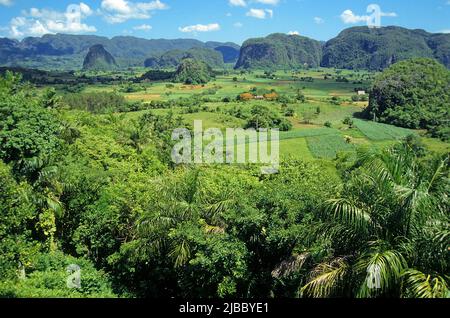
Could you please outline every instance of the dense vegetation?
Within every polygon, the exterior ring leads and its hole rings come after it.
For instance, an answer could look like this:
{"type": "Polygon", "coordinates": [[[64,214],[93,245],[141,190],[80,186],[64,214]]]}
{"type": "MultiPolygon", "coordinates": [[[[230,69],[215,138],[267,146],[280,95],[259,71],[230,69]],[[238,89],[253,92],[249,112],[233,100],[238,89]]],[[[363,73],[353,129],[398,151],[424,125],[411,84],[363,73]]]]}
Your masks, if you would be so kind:
{"type": "Polygon", "coordinates": [[[285,69],[323,66],[350,69],[358,69],[381,70],[401,60],[416,57],[434,58],[450,68],[450,36],[446,34],[434,34],[421,30],[412,30],[391,26],[372,30],[366,27],[355,27],[344,30],[337,37],[330,40],[324,45],[318,41],[294,35],[272,34],[265,38],[247,40],[241,49],[237,44],[231,43],[209,42],[204,43],[197,40],[185,39],[170,40],[160,39],[149,40],[128,36],[120,36],[110,39],[103,37],[88,35],[70,35],[60,34],[26,38],[20,41],[0,37],[0,65],[47,69],[71,70],[80,68],[89,48],[95,45],[101,45],[116,58],[117,64],[123,69],[145,65],[149,67],[176,67],[180,59],[193,49],[203,49],[188,57],[198,58],[203,56],[211,66],[223,68],[223,63],[237,63],[235,68],[272,69],[285,69]],[[214,51],[222,56],[221,63],[214,51]]]}
{"type": "Polygon", "coordinates": [[[204,62],[213,68],[224,68],[224,63],[223,56],[217,51],[211,49],[203,48],[193,48],[186,51],[177,50],[171,51],[165,53],[160,56],[156,56],[146,59],[144,63],[145,67],[158,68],[176,68],[180,64],[182,60],[186,58],[190,58],[204,62]]]}
{"type": "Polygon", "coordinates": [[[436,61],[429,59],[414,59],[397,63],[382,73],[376,78],[371,91],[370,102],[367,111],[369,117],[387,123],[403,127],[417,129],[427,129],[433,136],[448,140],[450,136],[450,71],[436,61]]]}
{"type": "Polygon", "coordinates": [[[195,85],[207,83],[214,78],[214,73],[212,69],[209,65],[202,61],[196,60],[189,58],[187,58],[182,60],[177,69],[174,75],[173,80],[175,82],[188,84],[195,85]]]}
{"type": "MultiPolygon", "coordinates": [[[[436,139],[420,138],[419,132],[355,118],[354,113],[362,110],[368,102],[352,99],[358,89],[370,86],[371,73],[328,70],[268,73],[231,71],[201,85],[185,85],[203,77],[203,71],[210,70],[206,64],[187,59],[188,67],[183,69],[181,83],[148,80],[134,83],[143,73],[115,82],[88,84],[77,92],[70,92],[62,85],[34,87],[8,72],[0,80],[0,297],[393,297],[447,297],[449,282],[449,172],[448,145],[436,139]],[[175,165],[170,157],[173,146],[171,135],[175,128],[190,127],[194,119],[202,119],[206,128],[280,127],[281,164],[279,174],[263,175],[258,165],[175,165]],[[81,288],[67,288],[68,269],[72,264],[81,267],[81,288]],[[379,288],[369,288],[375,273],[380,273],[379,288]],[[129,109],[135,102],[145,108],[140,111],[129,109]]],[[[166,76],[158,71],[150,76],[166,76]]],[[[434,63],[426,62],[427,67],[437,67],[434,63]]]]}
{"type": "Polygon", "coordinates": [[[206,42],[190,39],[178,39],[174,40],[160,39],[146,39],[129,36],[119,36],[109,39],[105,37],[90,35],[48,34],[41,37],[28,37],[20,41],[4,38],[0,38],[0,64],[9,66],[13,66],[19,64],[23,67],[47,69],[71,70],[80,68],[87,53],[89,48],[97,44],[101,45],[116,58],[117,62],[121,67],[138,66],[142,66],[145,59],[151,54],[161,54],[168,51],[175,50],[180,50],[184,51],[194,48],[203,48],[214,49],[218,47],[226,47],[236,50],[240,47],[233,43],[206,42]]]}
{"type": "Polygon", "coordinates": [[[421,30],[411,30],[395,26],[372,29],[365,27],[355,27],[344,30],[335,38],[327,42],[324,47],[323,56],[321,65],[325,67],[331,67],[351,69],[361,69],[378,70],[383,69],[399,61],[416,57],[435,58],[448,67],[450,67],[450,35],[446,34],[431,34],[421,30]]]}
{"type": "Polygon", "coordinates": [[[94,113],[122,112],[129,111],[131,107],[124,97],[116,93],[70,93],[65,95],[64,96],[61,102],[68,106],[69,108],[74,109],[82,110],[94,113]]]}
{"type": "Polygon", "coordinates": [[[273,34],[265,38],[249,39],[243,43],[240,56],[235,68],[253,69],[295,69],[309,67],[315,67],[319,66],[322,53],[322,47],[320,42],[308,38],[295,35],[273,34]]]}

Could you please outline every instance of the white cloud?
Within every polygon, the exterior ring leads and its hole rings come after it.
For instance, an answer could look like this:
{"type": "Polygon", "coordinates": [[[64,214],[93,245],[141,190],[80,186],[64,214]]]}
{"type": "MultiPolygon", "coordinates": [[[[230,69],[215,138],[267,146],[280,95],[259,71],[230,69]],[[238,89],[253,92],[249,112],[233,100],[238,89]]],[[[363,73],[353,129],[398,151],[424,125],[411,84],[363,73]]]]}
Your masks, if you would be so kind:
{"type": "Polygon", "coordinates": [[[45,34],[64,33],[80,33],[97,32],[96,28],[83,23],[82,20],[93,14],[93,12],[89,6],[84,3],[74,4],[68,6],[65,12],[34,8],[22,12],[22,16],[16,17],[11,20],[9,30],[10,36],[17,38],[28,36],[40,36],[45,34]]]}
{"type": "Polygon", "coordinates": [[[206,25],[200,24],[182,27],[179,28],[179,32],[180,31],[184,33],[188,33],[195,32],[193,33],[200,32],[207,32],[216,31],[220,30],[220,25],[216,23],[212,23],[214,24],[210,24],[206,25]]]}
{"type": "Polygon", "coordinates": [[[281,1],[279,0],[257,0],[253,1],[255,2],[268,5],[276,5],[281,1]]]}
{"type": "MultiPolygon", "coordinates": [[[[443,29],[445,30],[441,30],[436,33],[441,33],[450,34],[450,29],[443,29]]],[[[449,3],[450,5],[450,0],[449,3]]]]}
{"type": "Polygon", "coordinates": [[[319,17],[314,17],[314,22],[317,24],[323,24],[325,22],[323,18],[319,17]]]}
{"type": "Polygon", "coordinates": [[[124,0],[106,0],[102,1],[101,6],[102,8],[108,11],[113,11],[124,14],[129,14],[131,11],[131,9],[128,2],[124,0]]]}
{"type": "Polygon", "coordinates": [[[287,33],[289,34],[287,35],[300,35],[299,31],[291,31],[287,33]]]}
{"type": "Polygon", "coordinates": [[[13,3],[13,1],[11,0],[0,0],[0,5],[9,6],[11,6],[13,3]]]}
{"type": "Polygon", "coordinates": [[[349,10],[345,10],[341,15],[341,20],[346,24],[354,24],[356,23],[368,21],[369,17],[367,16],[359,16],[354,14],[353,11],[349,10]]]}
{"type": "Polygon", "coordinates": [[[246,7],[248,2],[258,3],[268,5],[274,5],[274,6],[279,4],[280,0],[228,0],[228,1],[231,6],[242,7],[246,7]]]}
{"type": "Polygon", "coordinates": [[[246,7],[247,5],[246,1],[244,0],[229,0],[229,4],[232,6],[242,7],[246,7]]]}
{"type": "Polygon", "coordinates": [[[103,14],[107,22],[112,24],[125,22],[131,19],[147,19],[151,18],[152,11],[169,9],[167,5],[159,0],[152,1],[148,2],[135,2],[124,0],[103,0],[101,4],[101,8],[100,13],[103,14]]]}
{"type": "MultiPolygon", "coordinates": [[[[362,22],[366,22],[370,21],[371,17],[366,15],[360,16],[359,15],[355,15],[352,10],[347,9],[340,16],[342,21],[346,24],[354,24],[362,22]]],[[[389,13],[381,12],[380,15],[386,17],[397,17],[397,14],[393,12],[389,13]]]]}
{"type": "Polygon", "coordinates": [[[141,24],[143,25],[136,26],[133,28],[134,30],[147,31],[152,30],[152,26],[151,26],[147,24],[141,24]]]}
{"type": "Polygon", "coordinates": [[[246,16],[252,17],[254,18],[261,19],[272,18],[273,16],[273,10],[267,9],[250,9],[246,14],[246,16]]]}
{"type": "Polygon", "coordinates": [[[243,26],[243,24],[239,22],[237,22],[232,25],[236,28],[242,28],[243,26]]]}
{"type": "Polygon", "coordinates": [[[381,12],[381,16],[388,17],[396,17],[398,16],[397,13],[393,12],[389,13],[381,12]]]}

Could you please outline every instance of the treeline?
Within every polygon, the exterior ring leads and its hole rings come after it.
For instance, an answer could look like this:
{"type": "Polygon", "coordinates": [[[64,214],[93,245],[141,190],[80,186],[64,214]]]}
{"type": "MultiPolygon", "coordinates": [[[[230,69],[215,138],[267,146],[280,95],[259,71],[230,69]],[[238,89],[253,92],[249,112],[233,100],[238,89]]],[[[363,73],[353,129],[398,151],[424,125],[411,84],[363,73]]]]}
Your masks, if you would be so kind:
{"type": "Polygon", "coordinates": [[[128,102],[123,95],[115,93],[97,92],[99,93],[72,93],[63,95],[62,99],[62,103],[72,109],[88,111],[92,113],[125,112],[144,110],[146,106],[139,102],[128,102]]]}

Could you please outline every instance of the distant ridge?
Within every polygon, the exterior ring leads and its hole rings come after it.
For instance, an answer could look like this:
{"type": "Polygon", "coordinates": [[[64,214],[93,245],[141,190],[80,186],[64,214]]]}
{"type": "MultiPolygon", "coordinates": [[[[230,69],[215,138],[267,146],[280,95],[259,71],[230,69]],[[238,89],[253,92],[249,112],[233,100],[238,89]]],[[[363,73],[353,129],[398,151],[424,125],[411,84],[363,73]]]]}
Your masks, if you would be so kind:
{"type": "Polygon", "coordinates": [[[193,48],[186,51],[176,50],[172,50],[165,53],[160,56],[154,56],[150,58],[146,59],[144,63],[145,67],[156,68],[177,68],[183,59],[188,58],[192,58],[204,62],[213,68],[224,68],[224,57],[221,53],[216,50],[207,48],[193,48]]]}
{"type": "Polygon", "coordinates": [[[255,68],[268,69],[287,69],[318,66],[353,69],[381,70],[398,61],[415,57],[423,57],[434,58],[450,69],[450,34],[435,34],[420,30],[414,30],[393,26],[376,29],[365,27],[354,27],[343,30],[339,35],[325,43],[301,36],[276,33],[263,38],[248,39],[241,48],[236,43],[204,42],[193,39],[145,39],[127,36],[120,36],[109,39],[105,37],[86,35],[68,35],[60,34],[26,38],[20,41],[0,37],[0,65],[42,69],[78,70],[90,47],[99,43],[114,57],[119,67],[143,66],[146,59],[164,56],[167,52],[176,50],[185,52],[192,49],[211,49],[220,53],[225,63],[236,63],[236,68],[249,69],[255,68]]]}
{"type": "Polygon", "coordinates": [[[239,51],[239,45],[232,43],[210,42],[205,43],[194,39],[146,39],[128,36],[118,36],[111,39],[105,37],[90,35],[78,35],[56,34],[54,35],[45,35],[41,37],[29,37],[20,41],[4,38],[0,38],[0,65],[7,66],[15,66],[44,69],[55,69],[70,70],[79,69],[83,62],[84,58],[92,46],[98,44],[102,45],[110,54],[114,56],[117,63],[120,67],[124,68],[132,66],[143,66],[145,59],[155,55],[160,55],[168,51],[175,50],[180,50],[185,51],[194,48],[207,48],[215,50],[218,47],[225,46],[239,51]]]}

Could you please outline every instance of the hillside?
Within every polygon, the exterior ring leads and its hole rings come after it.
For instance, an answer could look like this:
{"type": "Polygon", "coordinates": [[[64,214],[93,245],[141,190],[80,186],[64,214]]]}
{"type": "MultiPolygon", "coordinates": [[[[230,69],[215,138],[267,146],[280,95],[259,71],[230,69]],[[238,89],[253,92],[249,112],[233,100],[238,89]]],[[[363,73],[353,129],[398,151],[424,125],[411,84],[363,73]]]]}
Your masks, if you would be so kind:
{"type": "Polygon", "coordinates": [[[214,49],[222,46],[233,47],[237,46],[236,44],[213,42],[206,43],[193,39],[146,39],[128,36],[118,36],[111,39],[105,37],[90,35],[77,35],[58,34],[54,35],[45,35],[41,37],[29,37],[20,41],[4,38],[0,38],[0,65],[7,66],[16,66],[45,69],[79,69],[90,47],[97,44],[101,44],[110,53],[114,56],[118,65],[122,67],[135,66],[141,66],[146,58],[153,55],[159,55],[172,50],[180,50],[185,51],[194,48],[205,48],[214,49]]]}
{"type": "Polygon", "coordinates": [[[199,61],[191,58],[187,58],[182,60],[176,71],[174,75],[173,81],[175,82],[188,84],[192,85],[205,84],[212,80],[214,76],[213,71],[209,65],[202,61],[199,61]]]}
{"type": "Polygon", "coordinates": [[[322,50],[320,42],[318,41],[296,35],[277,34],[273,34],[263,38],[256,38],[245,41],[242,47],[239,59],[235,67],[236,69],[241,68],[247,69],[251,68],[268,69],[285,69],[303,67],[305,66],[316,67],[320,65],[322,50]]]}
{"type": "Polygon", "coordinates": [[[396,62],[410,58],[419,57],[435,58],[450,68],[450,35],[444,34],[434,34],[428,33],[422,30],[411,30],[399,27],[390,26],[378,29],[370,29],[366,27],[356,27],[347,29],[342,32],[335,38],[326,43],[323,50],[322,66],[351,69],[361,69],[378,70],[388,67],[396,62]]]}
{"type": "Polygon", "coordinates": [[[98,44],[91,47],[83,62],[83,70],[111,70],[117,68],[117,64],[114,58],[102,45],[98,44]]]}
{"type": "Polygon", "coordinates": [[[222,67],[222,63],[236,63],[236,68],[287,69],[307,66],[314,67],[319,66],[352,69],[363,69],[376,70],[383,69],[398,61],[415,57],[435,58],[450,69],[450,34],[434,34],[421,30],[412,30],[392,26],[372,30],[366,27],[355,27],[344,30],[335,38],[325,43],[297,35],[273,34],[263,38],[256,38],[245,41],[241,49],[236,43],[204,42],[193,39],[146,39],[128,36],[118,36],[111,39],[105,37],[89,35],[72,35],[60,34],[26,38],[20,41],[0,37],[0,66],[7,66],[44,69],[73,70],[79,69],[90,47],[100,43],[110,54],[114,56],[119,67],[124,68],[146,64],[150,67],[176,67],[182,58],[186,57],[186,51],[190,51],[189,57],[204,60],[213,67],[222,67]],[[210,52],[215,51],[222,56],[222,62],[218,61],[218,55],[210,52]]]}
{"type": "Polygon", "coordinates": [[[437,137],[446,140],[450,140],[450,128],[448,123],[450,99],[450,71],[441,64],[432,59],[417,58],[399,62],[385,70],[377,76],[373,84],[369,106],[366,111],[368,119],[375,119],[385,123],[412,129],[427,129],[433,137],[437,137]]]}
{"type": "Polygon", "coordinates": [[[236,63],[239,57],[240,53],[240,46],[234,43],[230,42],[225,43],[217,42],[206,42],[206,47],[212,49],[216,50],[222,54],[224,63],[236,63]]]}
{"type": "Polygon", "coordinates": [[[206,48],[193,48],[186,51],[176,50],[169,51],[159,56],[154,56],[146,59],[144,63],[145,67],[156,68],[176,68],[180,64],[183,59],[188,58],[199,60],[204,62],[213,68],[224,68],[224,58],[221,53],[215,50],[206,48]]]}

